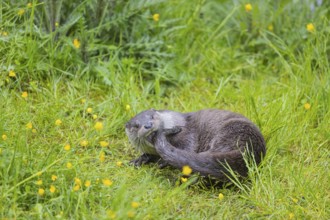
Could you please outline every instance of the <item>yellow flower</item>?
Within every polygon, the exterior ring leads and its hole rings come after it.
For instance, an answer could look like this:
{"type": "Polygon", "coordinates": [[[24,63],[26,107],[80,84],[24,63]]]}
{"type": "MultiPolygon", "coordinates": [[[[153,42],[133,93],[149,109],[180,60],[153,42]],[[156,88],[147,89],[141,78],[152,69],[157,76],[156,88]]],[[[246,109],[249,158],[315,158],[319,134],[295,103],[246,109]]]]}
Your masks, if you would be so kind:
{"type": "Polygon", "coordinates": [[[187,182],[188,179],[183,177],[181,177],[181,182],[183,183],[187,182]]]}
{"type": "Polygon", "coordinates": [[[315,32],[315,25],[314,27],[313,23],[308,23],[306,26],[307,31],[312,33],[315,32]]]}
{"type": "Polygon", "coordinates": [[[160,15],[156,13],[157,14],[155,14],[152,16],[154,21],[157,22],[159,21],[160,15]]]}
{"type": "Polygon", "coordinates": [[[59,23],[57,22],[55,22],[55,27],[58,27],[59,25],[59,23]]]}
{"type": "Polygon", "coordinates": [[[82,184],[80,179],[76,177],[74,179],[75,185],[77,185],[81,186],[81,184],[82,184]]]}
{"type": "Polygon", "coordinates": [[[4,31],[0,33],[0,35],[5,36],[3,37],[8,36],[8,32],[4,31]]]}
{"type": "Polygon", "coordinates": [[[292,198],[292,200],[294,203],[298,203],[298,199],[294,198],[292,198]]]}
{"type": "Polygon", "coordinates": [[[87,180],[86,180],[84,184],[85,187],[90,187],[91,183],[91,181],[87,180]]]}
{"type": "Polygon", "coordinates": [[[41,176],[42,175],[42,171],[38,171],[40,172],[37,172],[37,176],[41,176]]]}
{"type": "Polygon", "coordinates": [[[133,211],[129,211],[127,214],[128,218],[133,218],[135,216],[135,212],[133,211]]]}
{"type": "Polygon", "coordinates": [[[73,191],[78,191],[80,189],[80,185],[75,185],[73,189],[73,191]]]}
{"type": "Polygon", "coordinates": [[[87,147],[88,145],[88,141],[86,140],[84,140],[80,142],[80,145],[83,147],[87,147]]]}
{"type": "Polygon", "coordinates": [[[96,122],[95,126],[94,127],[97,131],[101,131],[103,128],[103,126],[102,122],[96,122]]]}
{"type": "Polygon", "coordinates": [[[42,188],[39,188],[38,190],[38,194],[41,196],[43,196],[45,192],[46,191],[42,188]]]}
{"type": "Polygon", "coordinates": [[[60,126],[62,123],[63,122],[59,119],[58,118],[55,122],[56,127],[57,126],[60,126]]]}
{"type": "Polygon", "coordinates": [[[22,93],[21,97],[26,98],[28,97],[28,93],[26,92],[22,92],[22,93]]]}
{"type": "Polygon", "coordinates": [[[5,142],[7,140],[7,136],[8,135],[4,134],[3,133],[2,138],[5,142]]]}
{"type": "Polygon", "coordinates": [[[268,26],[268,30],[272,32],[274,30],[274,26],[271,24],[269,25],[268,26]]]}
{"type": "Polygon", "coordinates": [[[81,103],[84,104],[86,101],[86,99],[81,99],[81,103]]]}
{"type": "Polygon", "coordinates": [[[37,179],[36,185],[42,185],[43,183],[43,181],[39,179],[38,181],[37,179]]]}
{"type": "Polygon", "coordinates": [[[103,162],[105,161],[105,153],[103,152],[102,151],[99,157],[100,161],[103,162]]]}
{"type": "Polygon", "coordinates": [[[51,177],[52,181],[56,181],[58,177],[56,175],[52,175],[51,177]]]}
{"type": "Polygon", "coordinates": [[[294,219],[294,214],[293,213],[289,213],[289,219],[294,219]]]}
{"type": "Polygon", "coordinates": [[[93,111],[93,109],[91,108],[87,108],[86,112],[87,110],[87,113],[92,113],[93,111]]]}
{"type": "Polygon", "coordinates": [[[134,202],[134,200],[131,204],[131,207],[133,208],[137,208],[141,205],[137,202],[134,202]]]}
{"type": "Polygon", "coordinates": [[[27,130],[28,129],[32,129],[33,127],[32,122],[28,122],[26,125],[27,130]]]}
{"type": "Polygon", "coordinates": [[[16,78],[16,74],[15,71],[11,70],[10,69],[8,76],[14,78],[16,78]]]}
{"type": "Polygon", "coordinates": [[[104,186],[111,186],[113,183],[111,180],[107,179],[103,179],[102,182],[104,186]]]}
{"type": "Polygon", "coordinates": [[[95,120],[99,117],[95,114],[92,116],[94,120],[95,120]]]}
{"type": "Polygon", "coordinates": [[[219,200],[223,200],[224,199],[224,195],[221,193],[220,192],[218,196],[219,200]]]}
{"type": "Polygon", "coordinates": [[[312,107],[311,106],[309,103],[305,103],[304,106],[305,109],[308,110],[312,107]]]}
{"type": "Polygon", "coordinates": [[[19,9],[18,14],[20,16],[22,16],[25,12],[25,10],[23,9],[19,9]]]}
{"type": "Polygon", "coordinates": [[[126,111],[130,111],[131,107],[128,103],[125,108],[126,108],[126,111]]]}
{"type": "Polygon", "coordinates": [[[245,8],[246,12],[249,12],[253,9],[251,4],[249,3],[247,4],[245,4],[245,8]]]}
{"type": "Polygon", "coordinates": [[[101,147],[108,147],[109,146],[109,142],[105,141],[100,141],[99,143],[101,147]]]}
{"type": "Polygon", "coordinates": [[[77,38],[73,40],[73,44],[75,48],[79,49],[81,44],[79,40],[77,38]]]}
{"type": "Polygon", "coordinates": [[[107,216],[111,219],[115,219],[116,217],[116,213],[111,210],[108,210],[107,212],[107,216]]]}
{"type": "Polygon", "coordinates": [[[29,8],[33,7],[32,6],[32,3],[28,3],[27,6],[29,8]]]}
{"type": "Polygon", "coordinates": [[[69,151],[71,148],[70,144],[66,144],[64,147],[65,152],[66,151],[69,151]]]}
{"type": "Polygon", "coordinates": [[[32,129],[32,133],[37,133],[37,130],[36,129],[32,129]]]}
{"type": "Polygon", "coordinates": [[[117,161],[116,164],[119,168],[120,167],[122,166],[122,162],[121,161],[117,161]]]}
{"type": "Polygon", "coordinates": [[[67,168],[70,169],[71,169],[73,165],[71,164],[73,163],[68,162],[66,165],[67,168]]]}
{"type": "Polygon", "coordinates": [[[192,169],[187,165],[186,165],[184,166],[183,166],[182,170],[182,174],[186,175],[190,175],[192,173],[192,169]]]}
{"type": "Polygon", "coordinates": [[[50,190],[51,193],[54,193],[56,190],[55,186],[51,185],[49,190],[50,190]]]}

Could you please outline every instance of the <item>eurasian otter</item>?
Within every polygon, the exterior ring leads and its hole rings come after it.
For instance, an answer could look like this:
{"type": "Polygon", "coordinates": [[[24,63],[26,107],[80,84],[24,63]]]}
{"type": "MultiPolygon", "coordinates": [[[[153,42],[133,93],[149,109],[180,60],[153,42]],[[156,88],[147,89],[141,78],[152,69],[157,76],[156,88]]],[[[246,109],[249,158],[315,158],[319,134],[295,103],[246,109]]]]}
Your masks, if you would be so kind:
{"type": "Polygon", "coordinates": [[[194,172],[196,172],[203,176],[207,176],[212,177],[224,182],[228,180],[228,166],[241,176],[247,176],[248,171],[245,160],[243,158],[243,153],[248,152],[254,159],[258,165],[266,152],[265,141],[259,129],[247,118],[239,114],[223,110],[208,109],[189,113],[182,113],[166,110],[155,110],[151,109],[140,113],[126,123],[126,132],[131,144],[143,153],[140,157],[132,161],[134,165],[138,166],[145,163],[154,162],[160,159],[167,164],[180,169],[186,165],[190,166],[194,172]]]}

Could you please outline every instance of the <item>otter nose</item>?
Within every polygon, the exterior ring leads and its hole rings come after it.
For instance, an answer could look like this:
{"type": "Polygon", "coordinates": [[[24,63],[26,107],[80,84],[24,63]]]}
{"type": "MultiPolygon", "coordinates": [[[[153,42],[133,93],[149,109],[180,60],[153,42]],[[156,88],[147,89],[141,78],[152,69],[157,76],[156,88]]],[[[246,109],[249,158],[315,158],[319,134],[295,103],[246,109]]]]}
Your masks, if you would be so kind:
{"type": "Polygon", "coordinates": [[[144,126],[145,129],[149,129],[152,128],[153,124],[152,122],[149,122],[145,125],[144,126]]]}

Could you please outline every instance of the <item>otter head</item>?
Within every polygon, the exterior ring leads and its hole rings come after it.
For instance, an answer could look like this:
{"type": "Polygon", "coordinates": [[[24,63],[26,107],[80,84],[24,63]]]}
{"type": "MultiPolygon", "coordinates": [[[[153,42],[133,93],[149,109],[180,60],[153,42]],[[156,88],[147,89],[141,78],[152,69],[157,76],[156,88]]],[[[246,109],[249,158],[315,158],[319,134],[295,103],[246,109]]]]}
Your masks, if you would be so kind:
{"type": "Polygon", "coordinates": [[[128,137],[133,146],[144,153],[152,154],[154,155],[158,155],[153,145],[153,141],[157,130],[162,126],[162,122],[160,116],[156,110],[152,109],[141,112],[137,115],[126,123],[125,130],[128,137]]]}

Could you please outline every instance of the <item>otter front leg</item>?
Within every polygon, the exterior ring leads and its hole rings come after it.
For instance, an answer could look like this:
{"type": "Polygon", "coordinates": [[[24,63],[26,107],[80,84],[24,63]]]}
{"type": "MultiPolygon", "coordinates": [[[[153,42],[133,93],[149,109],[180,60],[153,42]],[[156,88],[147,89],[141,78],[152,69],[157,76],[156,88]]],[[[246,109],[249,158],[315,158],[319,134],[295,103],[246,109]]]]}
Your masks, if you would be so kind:
{"type": "Polygon", "coordinates": [[[139,157],[135,159],[130,161],[130,165],[131,164],[135,166],[140,166],[144,164],[153,163],[154,163],[160,160],[160,157],[158,156],[145,153],[143,154],[139,157]]]}

